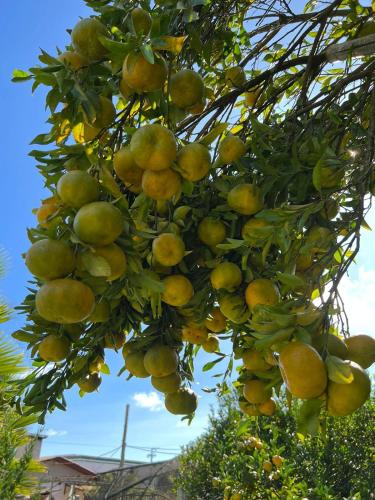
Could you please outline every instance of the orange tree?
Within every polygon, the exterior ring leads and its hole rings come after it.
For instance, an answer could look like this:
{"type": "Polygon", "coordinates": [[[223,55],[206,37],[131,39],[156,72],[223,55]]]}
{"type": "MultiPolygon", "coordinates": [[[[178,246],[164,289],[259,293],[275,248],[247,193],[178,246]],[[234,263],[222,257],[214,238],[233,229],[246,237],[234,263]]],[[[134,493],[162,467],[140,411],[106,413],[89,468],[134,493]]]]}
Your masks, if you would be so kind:
{"type": "Polygon", "coordinates": [[[36,278],[20,310],[27,315],[27,325],[13,336],[28,343],[36,370],[20,383],[26,405],[42,414],[65,406],[64,391],[77,383],[82,393],[95,391],[110,368],[105,363],[106,349],[122,350],[125,360],[124,370],[133,377],[151,377],[151,385],[165,394],[167,410],[191,417],[197,405],[196,395],[188,388],[193,376],[194,358],[201,347],[214,355],[204,369],[223,364],[224,379],[215,389],[221,394],[226,393],[235,358],[243,360],[235,384],[243,412],[254,415],[275,413],[274,396],[285,383],[289,396],[305,400],[306,427],[316,428],[321,410],[338,417],[355,411],[370,395],[370,381],[365,371],[375,359],[373,338],[366,336],[351,336],[338,285],[359,251],[360,235],[374,190],[373,170],[375,98],[373,81],[375,42],[373,12],[354,1],[309,2],[295,11],[284,1],[164,0],[153,2],[95,0],[86,2],[94,15],[78,21],[64,50],[52,55],[42,51],[39,66],[14,72],[14,82],[32,80],[34,90],[41,85],[47,86],[48,130],[31,141],[39,147],[31,151],[49,194],[36,211],[37,226],[28,232],[32,244],[26,255],[26,265],[36,278]],[[230,354],[220,352],[219,339],[231,341],[230,354]]]}

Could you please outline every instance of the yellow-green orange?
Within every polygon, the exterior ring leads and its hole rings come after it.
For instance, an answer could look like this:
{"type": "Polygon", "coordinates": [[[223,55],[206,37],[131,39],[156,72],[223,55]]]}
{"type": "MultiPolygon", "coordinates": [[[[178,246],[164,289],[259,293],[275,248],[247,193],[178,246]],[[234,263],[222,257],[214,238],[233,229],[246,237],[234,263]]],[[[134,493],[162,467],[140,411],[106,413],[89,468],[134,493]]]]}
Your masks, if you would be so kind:
{"type": "Polygon", "coordinates": [[[74,170],[64,174],[59,180],[57,184],[57,192],[62,201],[67,205],[74,208],[79,208],[98,199],[100,194],[99,185],[96,179],[86,172],[79,170],[74,170]]]}
{"type": "Polygon", "coordinates": [[[183,326],[182,329],[182,340],[195,344],[200,345],[208,339],[208,333],[206,327],[203,325],[199,325],[194,323],[190,323],[183,326]]]}
{"type": "Polygon", "coordinates": [[[140,191],[142,188],[142,178],[144,170],[139,167],[135,162],[129,146],[125,146],[119,150],[114,154],[113,161],[114,169],[117,175],[124,183],[130,190],[135,189],[140,191]]]}
{"type": "Polygon", "coordinates": [[[137,8],[132,9],[131,13],[130,13],[134,29],[137,34],[142,34],[147,35],[150,31],[152,24],[152,19],[150,14],[145,10],[139,7],[135,7],[137,8]]]}
{"type": "Polygon", "coordinates": [[[107,49],[102,44],[99,39],[99,37],[108,35],[106,28],[97,18],[86,18],[78,22],[73,29],[71,34],[72,44],[76,52],[91,62],[96,61],[104,57],[107,53],[107,49]]]}
{"type": "Polygon", "coordinates": [[[240,268],[235,264],[231,262],[222,262],[216,266],[213,270],[210,275],[211,284],[214,289],[224,289],[228,291],[233,291],[241,284],[242,280],[242,273],[240,268]]]}
{"type": "Polygon", "coordinates": [[[328,413],[333,416],[345,416],[351,414],[361,406],[363,405],[370,395],[371,389],[371,385],[370,378],[360,365],[352,362],[350,364],[353,377],[353,381],[348,384],[342,384],[330,381],[328,382],[327,399],[327,405],[328,413]]]}
{"type": "Polygon", "coordinates": [[[94,120],[91,125],[96,128],[101,129],[109,126],[114,120],[116,115],[116,111],[114,106],[112,102],[109,98],[102,96],[99,97],[98,107],[96,110],[96,115],[94,120]]]}
{"type": "Polygon", "coordinates": [[[246,322],[249,318],[250,312],[242,296],[237,295],[233,294],[229,294],[220,298],[219,301],[220,310],[225,317],[231,321],[237,324],[242,324],[246,322]]]}
{"type": "Polygon", "coordinates": [[[246,369],[252,371],[259,371],[261,372],[269,370],[272,367],[265,360],[261,352],[254,349],[246,349],[242,355],[243,362],[246,369]]]}
{"type": "Polygon", "coordinates": [[[258,218],[250,218],[244,225],[241,232],[242,238],[250,243],[254,246],[261,246],[267,237],[269,233],[261,232],[269,225],[266,220],[258,218]]]}
{"type": "Polygon", "coordinates": [[[80,208],[74,219],[73,228],[79,239],[86,243],[94,245],[108,245],[112,243],[119,237],[123,230],[124,226],[124,220],[120,210],[109,202],[100,201],[87,204],[80,208]]]}
{"type": "Polygon", "coordinates": [[[170,82],[170,96],[173,103],[180,108],[188,108],[198,103],[203,99],[204,91],[204,83],[202,77],[197,73],[189,69],[184,69],[173,75],[172,76],[170,82]]]}
{"type": "Polygon", "coordinates": [[[163,233],[153,240],[152,247],[153,256],[157,262],[166,267],[174,266],[181,262],[184,256],[185,252],[185,245],[182,239],[178,235],[171,233],[163,233]]]}
{"type": "Polygon", "coordinates": [[[367,335],[360,334],[362,335],[355,335],[350,337],[345,340],[346,345],[348,349],[348,359],[349,359],[357,363],[365,369],[370,367],[375,361],[375,339],[367,335]]]}
{"type": "Polygon", "coordinates": [[[219,220],[212,217],[204,217],[200,222],[198,226],[198,236],[201,241],[205,244],[209,246],[215,246],[225,240],[226,236],[226,229],[224,224],[219,220]]]}
{"type": "Polygon", "coordinates": [[[177,156],[177,161],[179,168],[179,172],[182,177],[192,182],[199,181],[207,175],[211,166],[211,159],[209,151],[204,145],[197,143],[191,143],[183,147],[179,152],[177,156]]]}
{"type": "Polygon", "coordinates": [[[168,411],[173,414],[180,415],[185,415],[193,413],[197,407],[197,397],[195,393],[190,390],[186,388],[182,388],[178,390],[178,391],[166,394],[165,401],[165,406],[168,411]]]}
{"type": "Polygon", "coordinates": [[[206,318],[205,323],[206,328],[211,331],[217,333],[223,332],[225,330],[226,326],[226,319],[222,312],[221,312],[219,307],[214,307],[211,311],[208,317],[206,318]]]}
{"type": "Polygon", "coordinates": [[[88,62],[86,59],[76,52],[72,51],[67,51],[58,55],[57,59],[63,63],[67,67],[76,71],[80,69],[88,64],[88,62]]]}
{"type": "Polygon", "coordinates": [[[122,79],[125,84],[132,89],[140,93],[156,91],[162,88],[167,77],[168,70],[164,59],[159,56],[155,58],[154,64],[152,64],[145,59],[142,54],[135,52],[131,52],[124,60],[122,71],[122,79]]]}
{"type": "Polygon", "coordinates": [[[181,177],[173,170],[168,168],[168,169],[158,171],[146,170],[143,175],[142,180],[142,188],[145,195],[152,199],[157,201],[162,200],[170,200],[181,192],[181,177]]]}
{"type": "Polygon", "coordinates": [[[80,259],[87,271],[96,276],[103,276],[108,281],[113,281],[123,276],[127,269],[127,259],[122,249],[117,244],[113,243],[106,246],[96,247],[91,250],[88,249],[83,252],[81,259],[80,259]],[[100,260],[97,265],[100,271],[99,273],[96,265],[95,258],[98,258],[99,256],[100,260]],[[86,266],[87,260],[90,264],[86,266]],[[91,263],[93,269],[89,268],[91,263]],[[105,262],[102,262],[103,258],[105,262]]]}
{"type": "Polygon", "coordinates": [[[236,186],[229,191],[227,199],[227,203],[232,210],[243,215],[252,215],[262,210],[263,206],[263,201],[261,193],[258,187],[252,184],[243,183],[236,186]]]}
{"type": "Polygon", "coordinates": [[[257,305],[276,305],[279,301],[279,294],[277,288],[271,280],[261,278],[252,281],[247,287],[245,292],[245,296],[246,302],[250,309],[254,309],[257,305]]]}
{"type": "Polygon", "coordinates": [[[328,336],[322,335],[313,338],[313,346],[319,353],[323,353],[323,352],[326,347],[329,354],[340,358],[344,360],[349,359],[348,354],[348,349],[344,341],[337,336],[330,333],[328,333],[328,336]]]}
{"type": "Polygon", "coordinates": [[[265,402],[270,399],[273,390],[266,385],[269,383],[263,380],[253,379],[245,382],[243,389],[243,394],[245,398],[249,403],[254,404],[260,404],[265,402]]]}
{"type": "Polygon", "coordinates": [[[130,150],[135,162],[140,168],[157,171],[166,169],[171,166],[177,155],[177,147],[175,138],[172,132],[168,129],[159,124],[148,124],[138,129],[133,135],[130,144],[130,150]]]}
{"type": "Polygon", "coordinates": [[[157,377],[151,376],[151,383],[155,389],[161,392],[166,393],[176,392],[180,387],[182,381],[181,377],[178,373],[174,372],[169,375],[161,377],[157,377]]]}
{"type": "Polygon", "coordinates": [[[95,298],[91,289],[85,284],[73,279],[65,278],[47,282],[40,288],[36,295],[35,302],[37,311],[40,316],[48,321],[64,324],[77,323],[85,320],[93,312],[95,305],[95,298]]]}
{"type": "Polygon", "coordinates": [[[230,87],[240,87],[245,84],[246,80],[246,75],[244,69],[240,66],[234,66],[236,67],[228,68],[225,72],[225,80],[226,84],[230,87]]]}
{"type": "Polygon", "coordinates": [[[54,362],[58,362],[63,360],[69,355],[70,351],[70,343],[68,339],[64,337],[53,334],[50,334],[42,340],[38,347],[39,356],[45,361],[54,362]]]}
{"type": "Polygon", "coordinates": [[[271,416],[275,413],[276,409],[276,405],[275,401],[271,398],[270,399],[259,405],[259,410],[262,415],[271,416]]]}
{"type": "Polygon", "coordinates": [[[69,245],[65,242],[60,240],[43,239],[34,243],[30,248],[26,254],[25,263],[32,274],[41,279],[46,280],[52,280],[58,278],[62,278],[72,273],[75,267],[75,259],[73,251],[69,245]]]}
{"type": "Polygon", "coordinates": [[[237,136],[231,135],[227,135],[219,144],[218,151],[220,160],[225,164],[229,164],[238,161],[241,157],[245,155],[246,151],[246,146],[244,142],[237,136]]]}
{"type": "Polygon", "coordinates": [[[94,392],[100,385],[102,380],[99,374],[97,373],[90,373],[84,377],[79,380],[78,380],[77,384],[82,391],[88,393],[94,392]]]}
{"type": "Polygon", "coordinates": [[[144,366],[144,353],[140,351],[130,351],[125,357],[125,366],[128,371],[133,375],[139,378],[146,378],[150,376],[150,375],[147,371],[144,366]]]}
{"type": "Polygon", "coordinates": [[[118,350],[122,348],[125,343],[125,341],[126,337],[124,333],[120,332],[108,332],[104,337],[104,347],[110,349],[118,350]]]}
{"type": "Polygon", "coordinates": [[[194,290],[192,285],[190,281],[185,276],[181,275],[172,275],[167,277],[163,280],[164,290],[161,297],[162,301],[172,306],[181,307],[185,305],[190,301],[194,294],[194,290]]]}
{"type": "Polygon", "coordinates": [[[301,399],[312,399],[318,397],[325,391],[327,384],[327,374],[324,362],[316,350],[312,347],[299,341],[294,342],[290,342],[281,352],[279,359],[279,366],[284,381],[290,393],[294,396],[301,399]]]}
{"type": "Polygon", "coordinates": [[[166,345],[157,344],[152,347],[148,349],[144,357],[144,365],[147,372],[151,375],[155,377],[164,377],[169,375],[175,372],[178,366],[178,357],[176,351],[170,347],[166,345]]]}
{"type": "Polygon", "coordinates": [[[217,337],[213,335],[208,335],[208,338],[202,344],[202,349],[208,353],[213,353],[219,351],[219,341],[217,337]]]}
{"type": "Polygon", "coordinates": [[[109,320],[111,308],[109,303],[106,299],[102,299],[101,301],[96,303],[94,309],[92,313],[87,319],[88,322],[95,323],[101,323],[105,322],[109,320]]]}

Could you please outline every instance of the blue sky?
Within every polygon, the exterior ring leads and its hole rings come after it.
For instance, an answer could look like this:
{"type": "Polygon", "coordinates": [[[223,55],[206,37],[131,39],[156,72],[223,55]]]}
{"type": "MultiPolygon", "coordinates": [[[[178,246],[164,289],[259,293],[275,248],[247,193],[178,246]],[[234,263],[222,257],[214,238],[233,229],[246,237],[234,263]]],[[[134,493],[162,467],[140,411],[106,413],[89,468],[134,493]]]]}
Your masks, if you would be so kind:
{"type": "MultiPolygon", "coordinates": [[[[2,0],[0,22],[0,44],[3,54],[0,71],[0,98],[2,115],[0,136],[2,156],[2,176],[0,184],[0,246],[6,249],[9,256],[8,276],[0,283],[0,292],[13,307],[22,301],[29,276],[20,254],[29,247],[25,229],[35,224],[35,218],[31,212],[46,195],[32,158],[27,155],[30,148],[29,143],[35,135],[47,131],[43,88],[31,95],[29,84],[12,84],[10,80],[13,68],[26,69],[36,63],[40,47],[52,54],[56,51],[56,46],[63,48],[69,39],[65,29],[74,26],[80,16],[87,16],[88,10],[81,0],[23,0],[15,10],[13,0],[2,0]]],[[[67,394],[68,412],[57,411],[47,418],[45,430],[49,437],[44,443],[43,455],[70,453],[93,454],[103,454],[120,446],[125,404],[131,404],[128,439],[129,445],[143,447],[158,447],[176,450],[200,434],[206,424],[210,405],[214,404],[214,398],[200,391],[201,386],[213,386],[213,381],[209,375],[199,375],[201,366],[210,358],[205,354],[199,357],[196,370],[199,384],[194,387],[201,396],[196,417],[190,428],[180,422],[179,418],[169,414],[163,409],[148,380],[132,380],[128,382],[114,375],[123,364],[121,354],[111,354],[108,360],[114,374],[104,378],[100,392],[80,398],[75,387],[67,394]]],[[[361,253],[350,277],[344,280],[342,292],[346,300],[353,333],[371,333],[371,326],[375,324],[375,268],[374,259],[375,237],[373,233],[365,231],[363,239],[361,253]]],[[[129,448],[127,458],[147,460],[147,451],[129,448]]],[[[3,329],[9,334],[22,324],[23,319],[15,316],[3,329]]],[[[375,227],[375,211],[367,218],[370,225],[375,227]]],[[[156,458],[160,460],[173,456],[159,453],[156,458]]]]}

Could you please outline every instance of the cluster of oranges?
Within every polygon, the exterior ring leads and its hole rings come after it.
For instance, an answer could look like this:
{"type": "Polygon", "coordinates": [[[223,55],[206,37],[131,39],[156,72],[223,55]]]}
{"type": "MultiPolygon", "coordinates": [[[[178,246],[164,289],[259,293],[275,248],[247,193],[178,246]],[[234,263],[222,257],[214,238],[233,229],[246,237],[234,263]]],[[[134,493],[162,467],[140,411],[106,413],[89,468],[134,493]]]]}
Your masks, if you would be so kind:
{"type": "MultiPolygon", "coordinates": [[[[190,69],[171,70],[160,52],[153,51],[153,63],[140,51],[132,50],[126,56],[117,81],[119,102],[132,103],[135,110],[149,93],[164,91],[167,97],[166,115],[129,131],[118,141],[118,133],[127,123],[117,118],[115,106],[108,96],[98,95],[95,117],[74,123],[64,120],[59,126],[58,144],[64,144],[72,133],[80,152],[64,158],[52,196],[45,200],[37,211],[37,236],[26,256],[26,264],[38,282],[32,321],[43,325],[46,333],[40,336],[35,354],[47,362],[66,362],[73,377],[83,392],[92,392],[100,385],[106,348],[122,349],[126,370],[135,377],[150,377],[153,387],[165,394],[165,407],[174,414],[192,414],[197,407],[197,397],[183,382],[191,377],[186,361],[190,345],[200,346],[208,353],[220,353],[219,336],[232,332],[235,356],[243,362],[237,386],[240,393],[240,408],[248,415],[271,415],[277,410],[272,391],[284,382],[291,395],[301,399],[321,398],[332,415],[347,415],[362,405],[370,394],[370,380],[365,371],[375,360],[375,340],[362,334],[343,340],[327,331],[327,314],[312,303],[311,295],[321,275],[333,261],[323,261],[337,241],[336,234],[316,221],[291,233],[292,243],[283,252],[296,261],[287,275],[270,274],[267,263],[277,229],[260,184],[243,171],[250,156],[247,143],[237,135],[228,134],[219,141],[215,158],[205,141],[187,142],[177,137],[168,121],[169,113],[174,107],[186,114],[201,114],[206,104],[205,83],[200,74],[190,69]],[[339,378],[331,363],[345,367],[347,374],[345,380],[339,378]],[[227,183],[224,189],[217,189],[215,182],[220,177],[227,183]],[[154,329],[151,336],[141,332],[146,324],[154,329]],[[289,288],[282,279],[293,280],[289,288]],[[329,355],[331,368],[323,360],[329,355]],[[126,333],[134,335],[126,343],[126,333]]],[[[109,52],[101,42],[108,30],[96,17],[80,20],[73,30],[71,48],[57,57],[67,71],[76,74],[93,64],[105,64],[109,52]]],[[[153,23],[150,14],[140,7],[128,12],[137,37],[147,37],[153,23]]],[[[313,174],[314,183],[325,189],[334,188],[344,177],[322,165],[313,174]]],[[[242,87],[247,79],[242,67],[233,67],[225,72],[227,87],[242,87]]],[[[336,199],[327,199],[316,220],[333,220],[339,211],[336,199]]],[[[252,107],[261,93],[256,89],[245,94],[247,104],[252,107]]],[[[273,254],[282,264],[284,257],[279,248],[273,254]]]]}

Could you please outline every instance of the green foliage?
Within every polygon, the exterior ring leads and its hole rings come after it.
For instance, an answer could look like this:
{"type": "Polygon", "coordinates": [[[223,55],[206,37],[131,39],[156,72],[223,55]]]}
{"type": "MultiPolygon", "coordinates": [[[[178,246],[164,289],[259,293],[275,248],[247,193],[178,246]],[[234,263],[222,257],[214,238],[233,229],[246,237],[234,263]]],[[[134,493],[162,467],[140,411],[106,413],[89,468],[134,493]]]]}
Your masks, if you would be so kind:
{"type": "MultiPolygon", "coordinates": [[[[116,242],[127,256],[127,274],[109,284],[107,263],[86,253],[86,271],[78,270],[72,275],[90,287],[98,300],[105,299],[112,310],[107,323],[81,323],[74,337],[66,326],[44,320],[36,311],[35,296],[42,283],[36,279],[19,310],[27,316],[26,326],[13,335],[28,344],[35,370],[20,383],[30,412],[41,412],[41,421],[50,410],[67,408],[63,392],[88,373],[90,363],[99,356],[105,358],[103,338],[108,331],[128,333],[137,349],[144,351],[157,340],[169,345],[179,352],[181,374],[186,385],[193,379],[195,348],[181,341],[181,330],[189,313],[200,323],[224,295],[210,286],[210,271],[225,259],[240,267],[242,281],[236,290],[237,309],[245,308],[241,324],[229,320],[223,338],[232,340],[234,352],[251,344],[263,351],[295,339],[308,343],[323,329],[325,336],[331,328],[347,337],[349,328],[338,291],[339,284],[359,250],[360,235],[371,200],[375,135],[374,54],[365,53],[360,59],[352,57],[352,45],[364,23],[372,20],[372,11],[353,1],[331,2],[306,2],[295,15],[286,2],[197,0],[141,2],[153,20],[150,34],[137,33],[131,20],[134,1],[100,0],[86,2],[104,27],[97,42],[103,44],[102,58],[73,67],[60,61],[60,52],[51,55],[42,50],[38,63],[27,71],[15,70],[13,82],[31,81],[33,93],[40,85],[47,86],[48,128],[31,141],[38,146],[30,152],[51,196],[56,196],[56,184],[72,163],[89,172],[101,185],[100,200],[110,202],[120,209],[125,229],[116,242]],[[156,201],[134,192],[119,178],[113,168],[114,153],[131,142],[134,132],[147,123],[158,123],[171,130],[180,149],[189,142],[199,142],[209,147],[213,165],[206,177],[196,183],[183,179],[181,193],[166,203],[162,214],[156,201]],[[179,231],[188,251],[183,261],[171,271],[187,275],[196,293],[185,309],[174,308],[162,302],[164,271],[156,267],[152,253],[152,238],[166,230],[179,231]],[[258,245],[241,237],[246,218],[228,206],[228,194],[238,183],[255,184],[265,205],[254,217],[266,222],[258,245]],[[164,58],[168,69],[168,80],[153,92],[122,88],[122,66],[129,54],[143,55],[147,63],[164,58]],[[181,69],[194,68],[203,78],[205,96],[198,111],[177,108],[170,96],[171,76],[181,69]],[[261,307],[251,314],[244,302],[246,284],[257,278],[271,279],[282,296],[280,305],[261,307]],[[38,344],[49,334],[65,335],[73,342],[67,359],[46,371],[46,362],[39,357],[38,344]],[[227,239],[214,248],[203,245],[196,237],[198,223],[207,215],[220,219],[225,225],[227,239]],[[116,107],[116,117],[107,127],[90,129],[93,135],[86,138],[77,134],[77,126],[93,126],[101,110],[101,97],[109,97],[116,107]],[[217,152],[222,137],[230,133],[242,139],[247,153],[225,165],[217,152]],[[299,326],[294,310],[320,297],[323,321],[299,326]],[[229,87],[225,71],[239,65],[247,77],[239,86],[229,87]],[[189,217],[172,223],[174,210],[182,206],[190,207],[189,217]],[[335,64],[335,48],[342,55],[342,42],[349,43],[344,63],[335,64]],[[310,231],[318,225],[324,236],[311,240],[310,231]],[[299,270],[298,257],[310,258],[310,264],[299,270]],[[337,214],[328,217],[328,204],[337,205],[337,214]]],[[[75,234],[72,222],[77,211],[56,199],[49,218],[27,232],[31,242],[44,238],[65,240],[78,255],[90,247],[75,234]]],[[[255,376],[266,379],[278,393],[283,380],[277,365],[268,372],[255,376]]],[[[349,380],[346,368],[329,359],[329,376],[349,380]]],[[[309,429],[316,429],[318,402],[305,407],[309,429]]],[[[213,368],[223,357],[216,356],[204,369],[213,368]]],[[[231,377],[233,364],[231,357],[224,377],[231,377]]],[[[179,179],[181,170],[172,162],[173,176],[179,179]]],[[[73,52],[74,46],[69,41],[63,51],[73,52]]],[[[226,380],[217,390],[222,393],[228,389],[226,380]]],[[[240,372],[240,384],[249,375],[240,372]]]]}
{"type": "Polygon", "coordinates": [[[244,417],[237,409],[233,396],[228,396],[221,402],[218,411],[210,413],[208,430],[192,444],[186,447],[180,458],[180,473],[176,485],[183,490],[190,500],[220,500],[224,498],[230,498],[230,494],[241,493],[243,500],[272,498],[324,500],[338,500],[344,498],[371,498],[375,476],[373,457],[375,446],[373,427],[375,415],[375,401],[370,399],[361,410],[351,416],[338,419],[327,418],[324,423],[324,432],[314,437],[307,437],[301,440],[297,437],[296,407],[290,411],[284,406],[272,417],[244,417]],[[270,473],[263,470],[264,461],[271,461],[274,455],[281,455],[285,459],[281,467],[274,467],[270,473]],[[264,444],[261,449],[253,448],[252,442],[255,436],[264,444]]]}

